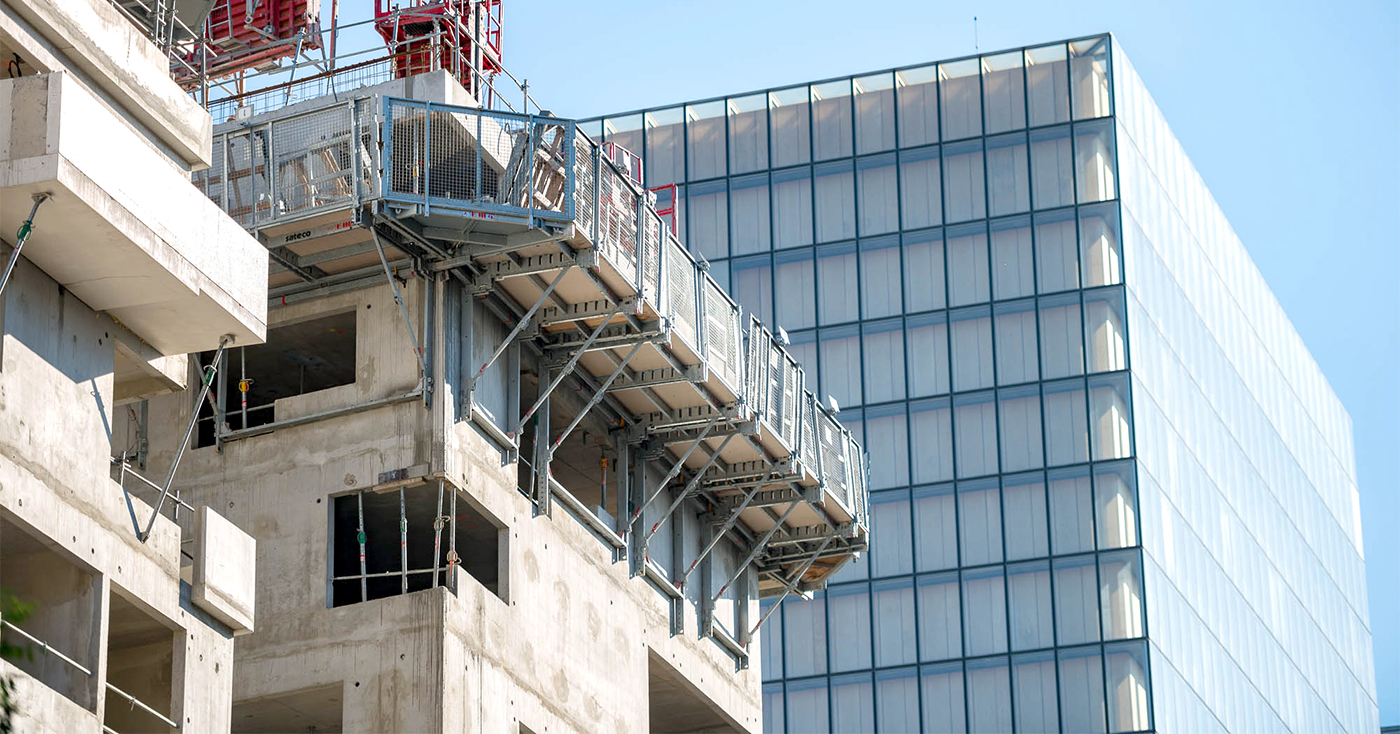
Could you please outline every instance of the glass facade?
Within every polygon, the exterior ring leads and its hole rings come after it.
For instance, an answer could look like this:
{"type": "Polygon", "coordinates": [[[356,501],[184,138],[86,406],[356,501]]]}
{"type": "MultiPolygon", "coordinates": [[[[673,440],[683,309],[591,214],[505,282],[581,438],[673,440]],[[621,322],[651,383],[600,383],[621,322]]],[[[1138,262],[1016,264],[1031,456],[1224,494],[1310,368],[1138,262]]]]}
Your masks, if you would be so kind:
{"type": "Polygon", "coordinates": [[[811,600],[788,599],[761,633],[765,731],[1077,732],[1374,730],[1376,716],[1349,421],[1110,37],[1101,36],[641,112],[585,123],[585,130],[645,155],[648,186],[678,184],[677,228],[744,308],[785,331],[818,394],[831,397],[870,455],[872,549],[811,600]]]}

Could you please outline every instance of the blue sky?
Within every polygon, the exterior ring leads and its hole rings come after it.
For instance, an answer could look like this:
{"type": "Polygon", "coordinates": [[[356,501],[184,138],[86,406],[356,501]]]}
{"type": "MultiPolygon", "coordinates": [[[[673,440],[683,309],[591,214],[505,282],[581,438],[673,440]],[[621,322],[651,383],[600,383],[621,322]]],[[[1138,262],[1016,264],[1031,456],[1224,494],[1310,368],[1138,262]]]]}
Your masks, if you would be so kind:
{"type": "Polygon", "coordinates": [[[1228,2],[1189,0],[1167,3],[1081,2],[832,2],[636,2],[582,3],[536,0],[506,4],[504,49],[508,69],[529,81],[532,95],[559,116],[583,117],[939,59],[974,52],[974,26],[982,51],[1113,31],[1353,419],[1382,724],[1400,724],[1400,435],[1400,244],[1396,213],[1400,196],[1400,2],[1228,2]]]}

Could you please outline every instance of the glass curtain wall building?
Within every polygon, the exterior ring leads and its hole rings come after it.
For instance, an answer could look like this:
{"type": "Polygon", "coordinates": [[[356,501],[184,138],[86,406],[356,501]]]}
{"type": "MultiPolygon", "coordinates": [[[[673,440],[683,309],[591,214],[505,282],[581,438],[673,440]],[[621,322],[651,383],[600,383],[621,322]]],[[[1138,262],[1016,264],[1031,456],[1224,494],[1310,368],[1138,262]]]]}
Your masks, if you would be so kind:
{"type": "Polygon", "coordinates": [[[932,732],[1371,731],[1378,729],[1349,419],[1111,36],[1088,38],[612,116],[586,123],[587,131],[642,155],[647,186],[674,183],[677,229],[746,310],[786,332],[818,394],[832,397],[870,455],[872,551],[811,600],[788,599],[761,631],[766,731],[932,732]]]}

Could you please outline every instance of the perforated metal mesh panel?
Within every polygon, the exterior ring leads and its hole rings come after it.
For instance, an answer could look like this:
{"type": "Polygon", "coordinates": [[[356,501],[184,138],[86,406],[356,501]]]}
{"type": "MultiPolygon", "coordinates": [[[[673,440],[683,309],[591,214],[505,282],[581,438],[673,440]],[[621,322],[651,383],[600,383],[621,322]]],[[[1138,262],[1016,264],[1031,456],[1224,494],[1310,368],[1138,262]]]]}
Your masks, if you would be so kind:
{"type": "Polygon", "coordinates": [[[422,108],[394,105],[389,110],[392,150],[388,163],[389,177],[389,191],[399,194],[422,195],[426,193],[425,173],[426,151],[425,129],[426,111],[422,108]]]}
{"type": "Polygon", "coordinates": [[[818,445],[816,419],[816,397],[809,392],[804,394],[801,404],[801,418],[799,426],[799,440],[800,446],[799,459],[815,471],[818,467],[817,460],[818,445]]]}
{"type": "Polygon", "coordinates": [[[848,495],[849,499],[846,504],[860,525],[865,526],[869,510],[868,479],[868,473],[866,465],[866,457],[860,445],[848,433],[847,446],[848,486],[848,495]]]}
{"type": "Polygon", "coordinates": [[[356,101],[355,110],[357,133],[357,146],[353,153],[359,160],[359,190],[362,198],[369,198],[378,192],[378,178],[380,167],[379,129],[376,123],[375,114],[376,107],[372,99],[364,98],[356,101]]]}
{"type": "Polygon", "coordinates": [[[271,123],[273,150],[276,160],[274,172],[275,194],[271,218],[287,217],[343,206],[354,199],[352,146],[353,138],[353,121],[349,106],[339,106],[271,123]]]}
{"type": "Polygon", "coordinates": [[[704,277],[705,341],[706,358],[711,369],[736,390],[741,389],[740,375],[742,364],[738,307],[730,301],[711,277],[704,277]]]}
{"type": "Polygon", "coordinates": [[[668,308],[675,321],[676,332],[683,337],[692,348],[698,348],[696,302],[696,284],[697,268],[680,244],[673,238],[668,237],[665,260],[668,308]]]}
{"type": "Polygon", "coordinates": [[[270,217],[271,199],[267,176],[268,170],[266,156],[269,139],[267,127],[260,127],[248,131],[228,134],[227,178],[229,187],[227,213],[246,229],[253,226],[262,218],[270,217]]]}
{"type": "Polygon", "coordinates": [[[846,458],[848,437],[840,425],[821,407],[817,405],[817,417],[818,431],[824,477],[827,491],[835,496],[849,508],[847,483],[849,478],[846,458]]]}
{"type": "Polygon", "coordinates": [[[577,135],[575,142],[575,187],[574,191],[575,203],[575,227],[597,244],[597,235],[593,228],[596,220],[597,195],[598,191],[595,182],[597,147],[583,135],[577,135]]]}
{"type": "Polygon", "coordinates": [[[659,295],[659,282],[660,276],[659,259],[662,236],[664,229],[660,217],[651,210],[647,210],[644,215],[643,240],[642,254],[644,258],[642,282],[643,291],[646,297],[654,299],[659,295]]]}
{"type": "Polygon", "coordinates": [[[214,135],[212,143],[211,166],[206,169],[194,172],[191,177],[192,183],[212,201],[221,207],[225,207],[224,195],[226,188],[227,176],[226,178],[227,135],[214,135]]]}

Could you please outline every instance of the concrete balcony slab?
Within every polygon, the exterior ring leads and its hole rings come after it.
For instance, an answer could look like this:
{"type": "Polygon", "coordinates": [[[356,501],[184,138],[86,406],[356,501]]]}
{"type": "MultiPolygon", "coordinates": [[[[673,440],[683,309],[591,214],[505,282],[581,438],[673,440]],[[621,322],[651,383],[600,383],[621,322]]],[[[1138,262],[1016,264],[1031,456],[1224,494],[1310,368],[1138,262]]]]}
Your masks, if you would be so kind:
{"type": "Polygon", "coordinates": [[[0,233],[14,233],[30,212],[34,193],[50,197],[40,208],[23,255],[96,311],[105,311],[165,356],[214,348],[223,334],[233,334],[236,344],[260,343],[265,336],[267,251],[125,125],[103,104],[63,72],[0,81],[0,233]]]}

